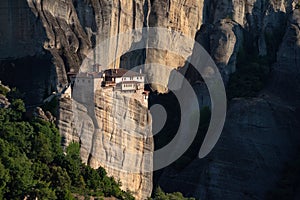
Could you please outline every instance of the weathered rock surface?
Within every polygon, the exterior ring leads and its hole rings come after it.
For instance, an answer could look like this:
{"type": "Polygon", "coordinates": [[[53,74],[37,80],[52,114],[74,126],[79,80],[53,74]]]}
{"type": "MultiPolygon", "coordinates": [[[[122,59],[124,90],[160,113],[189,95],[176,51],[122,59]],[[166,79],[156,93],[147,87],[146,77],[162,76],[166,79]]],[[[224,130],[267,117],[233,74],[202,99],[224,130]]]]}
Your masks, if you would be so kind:
{"type": "Polygon", "coordinates": [[[182,191],[187,195],[194,196],[201,199],[264,199],[268,191],[272,189],[276,184],[280,177],[280,173],[285,162],[294,158],[296,150],[299,146],[300,135],[298,135],[300,128],[300,124],[297,120],[297,114],[295,110],[287,106],[276,104],[264,99],[237,99],[231,102],[227,116],[225,127],[218,143],[214,149],[208,157],[202,160],[196,159],[184,169],[180,172],[172,168],[165,169],[158,184],[168,191],[182,191]]]}
{"type": "Polygon", "coordinates": [[[209,52],[218,67],[226,83],[228,78],[231,73],[235,72],[236,68],[237,56],[239,51],[243,44],[243,32],[242,28],[239,24],[235,22],[230,19],[224,19],[219,21],[215,24],[207,24],[203,25],[199,31],[196,36],[196,40],[209,52]]]}
{"type": "MultiPolygon", "coordinates": [[[[69,71],[78,72],[79,69],[83,60],[95,45],[106,39],[117,35],[118,33],[125,32],[134,28],[142,28],[144,20],[144,14],[143,1],[98,1],[94,0],[82,2],[84,1],[59,0],[61,1],[48,0],[38,1],[30,0],[27,2],[37,17],[40,18],[46,31],[47,35],[49,41],[44,44],[44,48],[50,51],[54,58],[59,83],[63,85],[67,84],[67,78],[66,73],[69,71]],[[95,41],[93,34],[97,34],[97,41],[95,41]]],[[[119,45],[118,43],[110,46],[103,51],[111,51],[111,55],[116,55],[112,52],[118,51],[119,45]]],[[[117,60],[115,64],[119,68],[119,61],[117,60]]]]}
{"type": "Polygon", "coordinates": [[[152,189],[152,159],[153,145],[151,129],[151,117],[147,107],[139,98],[130,98],[119,93],[108,90],[101,90],[96,93],[95,98],[95,102],[92,107],[87,104],[81,104],[73,100],[66,98],[60,100],[60,115],[58,125],[63,136],[66,146],[70,141],[78,141],[81,145],[81,157],[84,162],[95,168],[102,166],[107,170],[108,174],[115,177],[121,181],[123,190],[129,189],[137,199],[145,199],[151,195],[152,189]]]}
{"type": "MultiPolygon", "coordinates": [[[[41,19],[47,35],[48,41],[44,44],[44,48],[50,51],[54,58],[59,83],[65,85],[67,82],[66,72],[71,71],[78,71],[82,61],[96,44],[108,38],[116,36],[117,34],[132,30],[137,28],[158,26],[171,29],[182,33],[191,38],[194,38],[196,32],[200,27],[202,20],[203,1],[198,0],[178,1],[151,1],[146,0],[132,1],[100,1],[92,0],[83,2],[81,1],[62,1],[45,0],[41,1],[29,0],[28,3],[37,18],[41,19]],[[93,33],[98,35],[96,41],[94,40],[93,33]]],[[[185,61],[180,55],[173,55],[167,52],[153,52],[149,51],[146,55],[142,55],[139,59],[144,60],[146,59],[146,63],[160,63],[172,68],[176,68],[183,65],[185,61]]],[[[115,56],[125,41],[118,41],[104,49],[100,49],[100,51],[110,52],[110,56],[115,56]]],[[[116,61],[110,66],[118,68],[121,62],[118,57],[116,61]]],[[[136,63],[136,56],[131,58],[127,63],[136,63]]],[[[169,74],[165,73],[164,79],[168,79],[169,74]]],[[[159,36],[154,35],[158,39],[154,41],[159,41],[159,36]]],[[[132,43],[139,41],[127,41],[132,43]]],[[[122,67],[134,67],[126,65],[122,67]]],[[[192,49],[190,45],[190,54],[192,49]]]]}
{"type": "Polygon", "coordinates": [[[238,53],[242,51],[263,56],[276,54],[279,45],[284,33],[289,14],[295,5],[292,0],[282,0],[278,1],[273,0],[269,1],[259,0],[240,0],[224,1],[214,0],[205,2],[205,8],[203,11],[203,23],[196,39],[210,54],[220,69],[226,82],[230,74],[234,72],[236,68],[237,57],[238,53]]]}

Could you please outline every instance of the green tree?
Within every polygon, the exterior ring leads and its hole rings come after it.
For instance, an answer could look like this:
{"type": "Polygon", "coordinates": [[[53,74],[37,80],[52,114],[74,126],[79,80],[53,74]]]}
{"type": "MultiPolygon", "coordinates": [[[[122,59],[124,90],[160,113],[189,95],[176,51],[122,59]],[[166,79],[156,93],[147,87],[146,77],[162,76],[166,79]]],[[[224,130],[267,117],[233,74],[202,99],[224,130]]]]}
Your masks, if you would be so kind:
{"type": "Polygon", "coordinates": [[[6,140],[18,147],[21,152],[29,153],[31,148],[31,143],[30,141],[32,137],[33,133],[33,129],[28,122],[6,122],[1,125],[0,125],[2,130],[0,133],[1,138],[6,140]]]}
{"type": "Polygon", "coordinates": [[[56,195],[58,199],[73,199],[70,191],[71,185],[71,180],[66,170],[62,168],[59,166],[56,166],[51,169],[52,174],[51,181],[51,185],[54,189],[55,188],[56,195]]]}
{"type": "Polygon", "coordinates": [[[51,152],[52,147],[51,146],[51,142],[50,138],[46,136],[46,134],[39,132],[34,138],[33,143],[33,147],[32,154],[34,159],[41,161],[47,164],[51,163],[53,161],[54,157],[52,150],[51,152]]]}
{"type": "Polygon", "coordinates": [[[3,196],[6,190],[7,183],[9,180],[10,179],[9,172],[2,163],[0,159],[0,199],[3,199],[3,196]]]}
{"type": "Polygon", "coordinates": [[[53,200],[57,199],[55,192],[50,186],[50,182],[41,181],[37,181],[35,184],[33,189],[30,195],[28,196],[33,199],[37,198],[38,199],[49,200],[53,200]]]}
{"type": "Polygon", "coordinates": [[[97,171],[93,169],[89,166],[86,166],[83,173],[85,182],[87,187],[96,191],[100,186],[101,184],[101,178],[97,171]]]}
{"type": "Polygon", "coordinates": [[[29,194],[29,190],[34,187],[33,173],[31,170],[31,166],[32,164],[28,158],[18,150],[18,148],[1,139],[0,140],[0,147],[1,157],[2,163],[9,172],[9,177],[11,177],[9,181],[6,185],[6,190],[3,196],[7,199],[18,199],[23,198],[29,194]]]}
{"type": "Polygon", "coordinates": [[[186,198],[182,195],[183,194],[179,192],[171,193],[166,193],[159,187],[158,187],[155,192],[153,200],[196,200],[193,198],[186,198]]]}
{"type": "Polygon", "coordinates": [[[73,185],[78,186],[80,186],[80,178],[81,168],[82,164],[80,156],[80,145],[77,143],[71,143],[67,148],[66,153],[65,164],[65,168],[66,168],[71,179],[73,185]]]}

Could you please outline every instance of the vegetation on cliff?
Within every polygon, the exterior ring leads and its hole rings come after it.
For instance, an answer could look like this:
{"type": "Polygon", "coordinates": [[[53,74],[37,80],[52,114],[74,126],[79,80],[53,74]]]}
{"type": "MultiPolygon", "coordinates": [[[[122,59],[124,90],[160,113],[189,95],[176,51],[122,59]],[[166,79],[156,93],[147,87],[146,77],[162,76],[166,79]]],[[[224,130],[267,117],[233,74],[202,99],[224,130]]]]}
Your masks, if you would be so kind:
{"type": "Polygon", "coordinates": [[[242,48],[239,53],[237,61],[237,71],[230,76],[229,82],[227,88],[227,95],[229,99],[240,97],[255,97],[264,87],[268,77],[270,70],[271,61],[268,60],[267,57],[260,57],[256,55],[250,56],[242,48]]]}
{"type": "Polygon", "coordinates": [[[149,200],[195,200],[195,198],[186,198],[181,194],[183,193],[178,192],[170,193],[166,193],[159,187],[158,187],[155,192],[154,195],[155,196],[151,199],[149,200]]]}
{"type": "Polygon", "coordinates": [[[96,170],[88,166],[84,165],[81,161],[79,153],[80,146],[76,143],[71,143],[64,154],[61,144],[61,138],[55,124],[38,119],[28,119],[24,117],[25,107],[23,101],[14,89],[10,92],[1,90],[1,94],[5,95],[11,103],[9,107],[0,109],[0,199],[22,199],[26,198],[33,199],[73,199],[77,196],[83,196],[106,197],[113,196],[119,199],[134,199],[130,192],[125,192],[120,189],[121,183],[112,177],[108,177],[105,170],[101,167],[96,170]]]}

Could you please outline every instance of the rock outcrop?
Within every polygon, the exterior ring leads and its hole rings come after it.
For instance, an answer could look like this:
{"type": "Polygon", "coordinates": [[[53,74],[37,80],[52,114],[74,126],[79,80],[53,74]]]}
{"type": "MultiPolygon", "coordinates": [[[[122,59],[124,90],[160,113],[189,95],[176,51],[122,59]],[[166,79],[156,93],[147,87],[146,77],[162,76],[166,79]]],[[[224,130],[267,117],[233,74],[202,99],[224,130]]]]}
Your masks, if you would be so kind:
{"type": "Polygon", "coordinates": [[[214,24],[204,24],[199,31],[196,36],[196,41],[200,43],[210,54],[218,67],[220,71],[223,76],[225,82],[227,82],[229,75],[236,71],[237,57],[239,52],[242,47],[243,43],[243,28],[237,23],[230,19],[223,19],[214,24]]]}
{"type": "Polygon", "coordinates": [[[114,92],[110,89],[98,90],[95,95],[95,102],[90,105],[86,102],[80,103],[68,98],[64,98],[60,100],[60,114],[58,124],[61,133],[64,139],[65,145],[72,141],[78,141],[81,145],[81,156],[83,161],[94,168],[103,167],[106,169],[109,175],[114,177],[122,182],[122,188],[130,190],[137,199],[145,199],[151,195],[152,189],[152,159],[153,145],[151,129],[151,116],[143,100],[136,97],[124,96],[122,93],[114,92]]]}
{"type": "Polygon", "coordinates": [[[53,123],[57,120],[56,119],[51,113],[51,112],[48,111],[44,112],[44,110],[42,108],[38,107],[36,107],[33,112],[33,117],[35,117],[43,120],[46,121],[53,123]]]}

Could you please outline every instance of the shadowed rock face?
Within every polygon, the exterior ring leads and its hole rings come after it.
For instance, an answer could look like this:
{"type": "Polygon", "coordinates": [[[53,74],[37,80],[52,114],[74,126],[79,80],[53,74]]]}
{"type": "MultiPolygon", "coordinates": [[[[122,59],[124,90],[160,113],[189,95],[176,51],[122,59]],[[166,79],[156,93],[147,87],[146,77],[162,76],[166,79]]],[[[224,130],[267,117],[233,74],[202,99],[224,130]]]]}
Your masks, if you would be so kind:
{"type": "Polygon", "coordinates": [[[277,55],[277,61],[273,68],[272,76],[268,89],[274,94],[287,101],[288,104],[293,105],[299,107],[300,103],[300,45],[300,10],[298,9],[292,12],[289,17],[287,28],[277,55]]]}
{"type": "Polygon", "coordinates": [[[264,99],[235,99],[230,104],[224,129],[220,139],[214,149],[207,158],[201,160],[196,159],[182,170],[178,171],[171,167],[167,168],[160,177],[158,184],[164,189],[170,192],[179,190],[188,195],[203,199],[265,199],[267,192],[273,188],[281,177],[281,172],[285,162],[295,158],[299,144],[299,135],[300,125],[297,119],[297,113],[288,106],[276,104],[264,99]]]}
{"type": "Polygon", "coordinates": [[[11,1],[7,0],[4,0],[0,2],[1,13],[0,11],[0,21],[1,25],[0,34],[0,60],[10,58],[19,58],[27,56],[33,56],[37,54],[41,54],[43,50],[42,44],[46,39],[46,35],[43,29],[41,21],[37,20],[28,5],[26,1],[18,0],[11,1]]]}
{"type": "Polygon", "coordinates": [[[51,85],[55,89],[56,76],[56,72],[50,70],[54,66],[51,62],[51,56],[44,51],[43,44],[47,37],[43,28],[41,21],[36,18],[32,12],[26,1],[20,0],[4,0],[0,2],[0,79],[6,84],[12,87],[16,87],[26,94],[25,99],[28,104],[35,104],[40,102],[45,94],[51,91],[51,85]]]}

